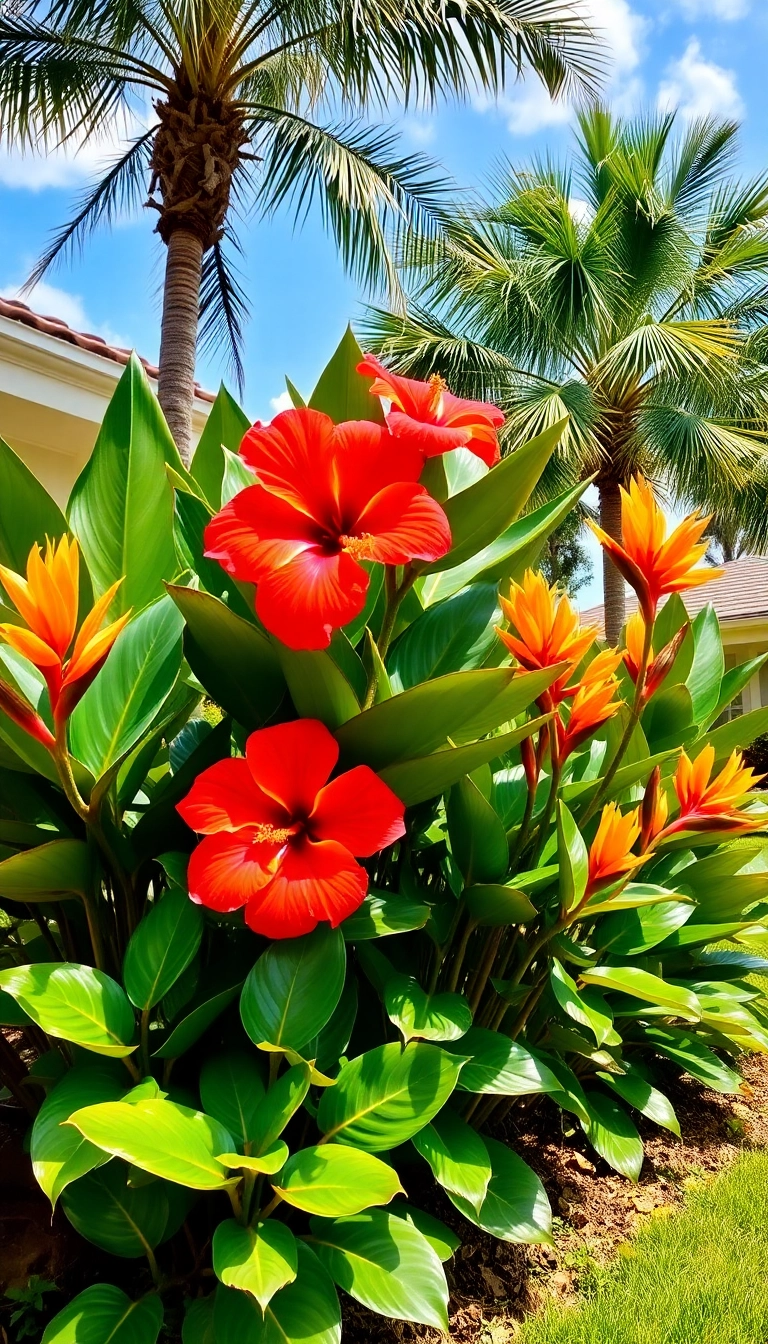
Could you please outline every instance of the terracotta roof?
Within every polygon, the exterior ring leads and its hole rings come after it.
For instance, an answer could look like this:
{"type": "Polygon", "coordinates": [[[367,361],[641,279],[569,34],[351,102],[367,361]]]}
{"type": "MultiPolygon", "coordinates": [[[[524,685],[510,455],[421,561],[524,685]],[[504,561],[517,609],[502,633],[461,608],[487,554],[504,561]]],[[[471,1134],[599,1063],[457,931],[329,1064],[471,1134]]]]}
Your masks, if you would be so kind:
{"type": "MultiPolygon", "coordinates": [[[[723,567],[725,571],[721,577],[699,587],[688,590],[682,597],[690,616],[696,615],[707,603],[712,603],[720,621],[728,623],[768,616],[768,557],[744,557],[728,563],[723,567]]],[[[604,629],[604,608],[601,604],[580,612],[583,623],[596,623],[602,636],[604,629]]],[[[628,590],[626,607],[628,616],[637,609],[637,600],[634,592],[628,590]]]]}
{"type": "MultiPolygon", "coordinates": [[[[76,331],[59,318],[37,314],[26,305],[17,300],[0,297],[0,316],[17,321],[33,329],[74,345],[81,349],[123,365],[127,364],[131,353],[129,349],[111,345],[98,335],[76,331]]],[[[201,400],[212,403],[216,396],[195,383],[195,396],[201,400]]],[[[138,356],[148,376],[156,381],[159,371],[157,366],[138,356]]]]}

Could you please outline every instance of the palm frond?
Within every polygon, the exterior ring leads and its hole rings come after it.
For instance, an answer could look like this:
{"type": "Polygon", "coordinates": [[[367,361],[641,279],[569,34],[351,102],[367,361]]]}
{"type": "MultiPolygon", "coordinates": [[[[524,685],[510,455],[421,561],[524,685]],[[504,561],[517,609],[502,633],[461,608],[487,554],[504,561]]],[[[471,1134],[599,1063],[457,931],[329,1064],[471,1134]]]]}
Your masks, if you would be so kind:
{"type": "Polygon", "coordinates": [[[710,376],[716,382],[721,363],[739,358],[739,336],[727,322],[716,320],[658,323],[649,318],[626,336],[616,342],[595,368],[595,378],[620,391],[639,383],[652,372],[681,379],[691,375],[710,376]]]}
{"type": "Polygon", "coordinates": [[[203,263],[200,298],[200,324],[197,343],[202,352],[210,351],[220,354],[223,348],[227,352],[226,361],[236,380],[239,395],[243,395],[244,371],[241,352],[244,323],[249,313],[247,300],[232,259],[227,254],[226,245],[242,256],[242,248],[234,234],[228,230],[205,255],[203,263]]]}

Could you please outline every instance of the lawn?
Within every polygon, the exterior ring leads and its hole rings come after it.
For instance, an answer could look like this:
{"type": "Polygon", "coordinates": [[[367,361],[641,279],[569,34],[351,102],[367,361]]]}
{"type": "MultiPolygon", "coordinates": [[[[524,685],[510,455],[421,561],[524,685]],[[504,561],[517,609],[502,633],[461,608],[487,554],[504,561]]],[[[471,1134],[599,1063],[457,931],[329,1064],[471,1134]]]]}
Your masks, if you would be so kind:
{"type": "Polygon", "coordinates": [[[725,1174],[691,1196],[684,1211],[665,1220],[654,1219],[599,1282],[593,1297],[576,1308],[551,1308],[521,1329],[517,1344],[766,1344],[768,1329],[768,1153],[746,1154],[725,1174]]]}

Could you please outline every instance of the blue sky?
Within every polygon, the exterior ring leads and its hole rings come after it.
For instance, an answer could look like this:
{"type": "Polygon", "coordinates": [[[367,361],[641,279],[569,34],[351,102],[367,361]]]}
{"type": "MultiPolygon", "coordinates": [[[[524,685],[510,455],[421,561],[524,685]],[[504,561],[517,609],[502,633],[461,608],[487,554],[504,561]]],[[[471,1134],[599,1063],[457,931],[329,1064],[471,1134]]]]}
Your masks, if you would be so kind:
{"type": "MultiPolygon", "coordinates": [[[[613,62],[606,96],[620,112],[676,106],[682,119],[710,113],[739,118],[743,123],[739,169],[750,176],[768,167],[768,4],[757,0],[582,0],[606,38],[613,62]]],[[[354,320],[364,297],[345,275],[317,217],[295,233],[286,215],[269,222],[246,221],[241,232],[247,251],[243,277],[253,313],[246,333],[246,410],[253,416],[269,417],[287,372],[302,390],[309,390],[349,319],[354,320]]],[[[91,241],[84,255],[61,268],[26,301],[39,311],[59,315],[73,325],[136,348],[149,359],[156,358],[159,327],[159,287],[164,249],[154,233],[152,212],[144,211],[91,241]]],[[[544,150],[567,158],[573,109],[562,103],[553,105],[534,79],[513,85],[496,104],[483,100],[401,120],[403,143],[410,150],[420,149],[441,161],[460,185],[474,187],[504,154],[517,164],[544,150]]],[[[0,149],[0,293],[14,294],[53,228],[67,217],[74,199],[106,152],[102,144],[73,158],[21,159],[0,149]]],[[[200,360],[198,378],[215,389],[224,371],[213,357],[200,360]]]]}

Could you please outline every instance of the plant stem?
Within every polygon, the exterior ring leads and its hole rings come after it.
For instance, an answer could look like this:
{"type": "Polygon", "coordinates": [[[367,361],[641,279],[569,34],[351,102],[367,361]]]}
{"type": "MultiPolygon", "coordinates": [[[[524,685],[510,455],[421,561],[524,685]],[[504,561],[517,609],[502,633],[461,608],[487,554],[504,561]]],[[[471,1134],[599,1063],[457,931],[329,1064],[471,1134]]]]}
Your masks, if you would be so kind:
{"type": "Polygon", "coordinates": [[[476,923],[469,918],[456,951],[446,987],[447,991],[452,992],[456,990],[470,937],[477,927],[476,923]]]}
{"type": "Polygon", "coordinates": [[[510,855],[510,867],[515,867],[526,845],[535,804],[538,781],[529,781],[524,813],[515,843],[510,855]]]}
{"type": "Polygon", "coordinates": [[[279,1194],[275,1194],[273,1198],[265,1208],[260,1212],[259,1217],[261,1220],[268,1218],[282,1200],[282,1196],[279,1194]]]}
{"type": "Polygon", "coordinates": [[[646,621],[641,665],[638,674],[632,706],[621,740],[601,784],[580,820],[582,826],[594,815],[606,796],[628,747],[639,719],[642,706],[646,674],[651,648],[653,628],[651,623],[646,621]]]}
{"type": "Polygon", "coordinates": [[[87,824],[91,821],[90,808],[81,795],[74,777],[67,742],[66,721],[56,724],[55,746],[52,754],[64,793],[77,815],[87,824]]]}
{"type": "MultiPolygon", "coordinates": [[[[397,570],[395,566],[385,566],[385,577],[386,604],[380,632],[376,643],[380,655],[383,661],[389,648],[395,628],[399,607],[418,576],[418,571],[411,566],[406,566],[400,584],[397,583],[397,570]]],[[[372,667],[362,709],[367,710],[373,706],[377,688],[376,670],[372,667]]]]}
{"type": "Polygon", "coordinates": [[[470,995],[470,1004],[473,1014],[476,1012],[492,970],[504,930],[503,927],[494,930],[487,941],[483,958],[472,983],[470,995]]]}
{"type": "Polygon", "coordinates": [[[547,838],[547,833],[554,810],[562,772],[562,767],[554,755],[554,736],[553,734],[552,756],[552,771],[550,787],[546,804],[538,828],[531,860],[531,866],[535,867],[537,863],[547,838]]]}
{"type": "Polygon", "coordinates": [[[142,1009],[140,1020],[140,1057],[142,1074],[146,1075],[150,1075],[149,1047],[149,1009],[142,1009]]]}

